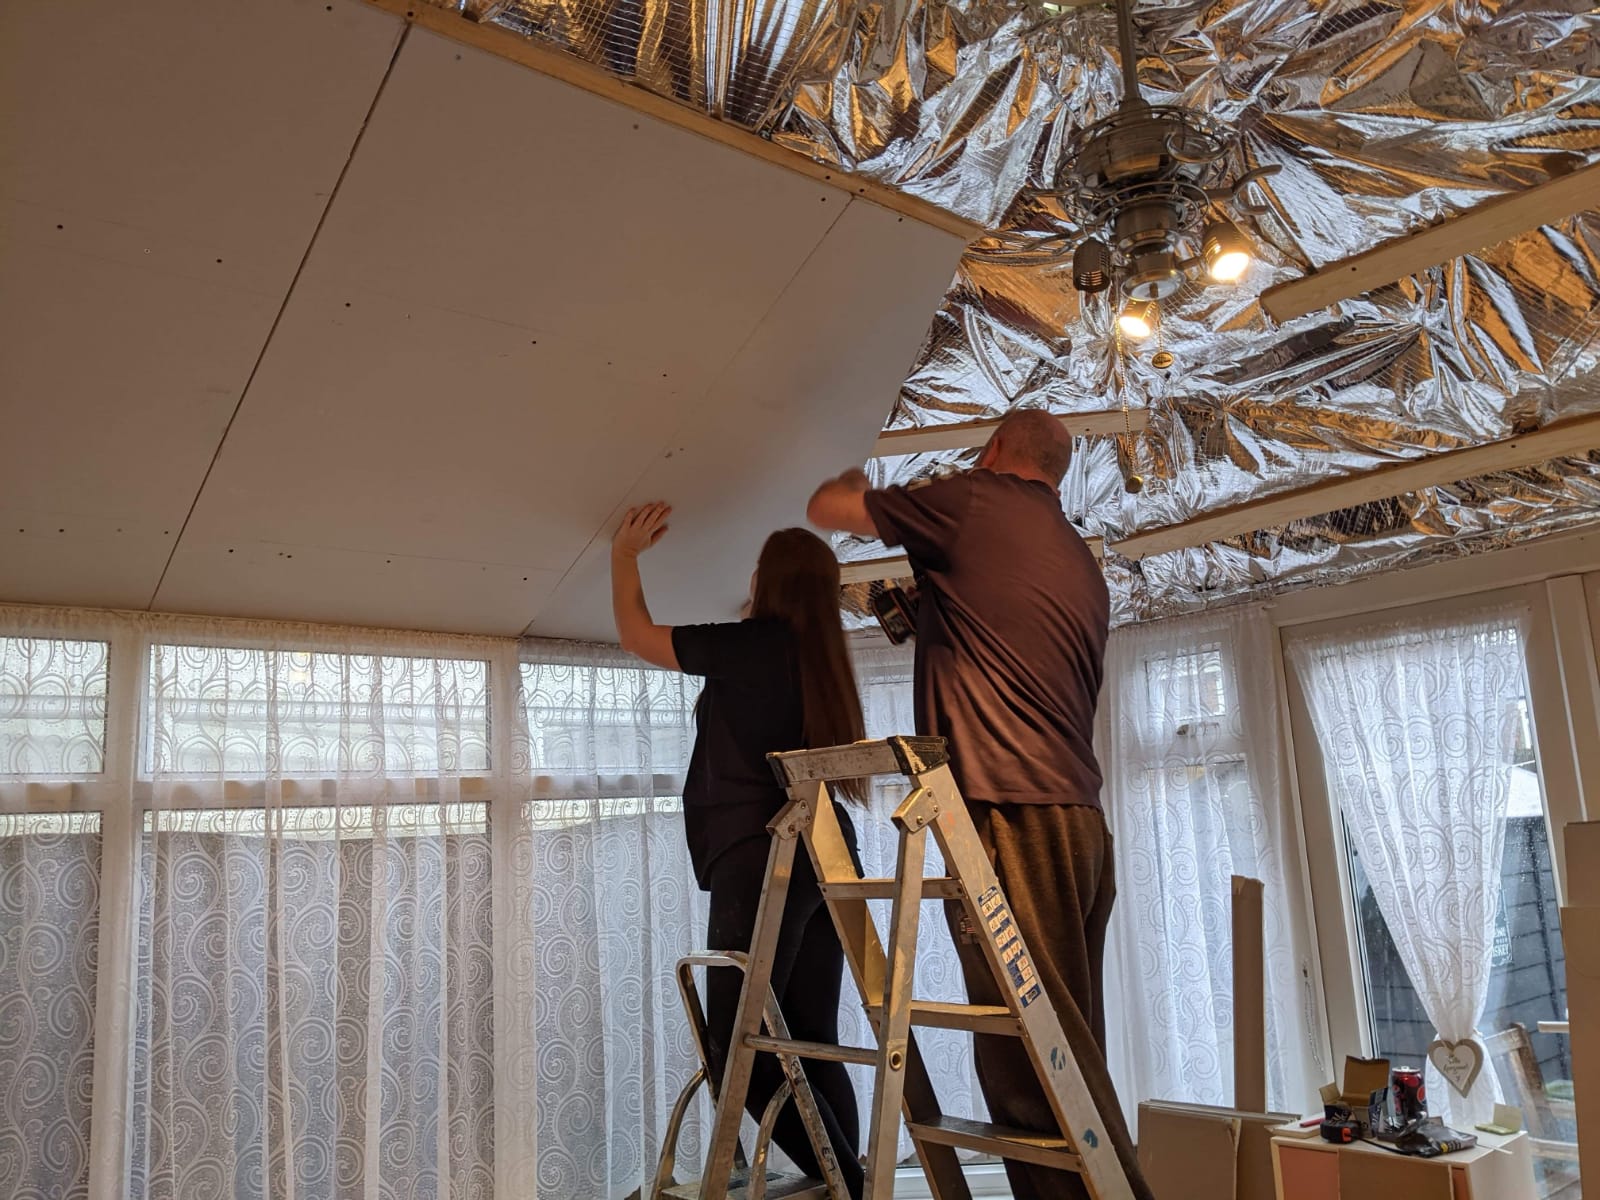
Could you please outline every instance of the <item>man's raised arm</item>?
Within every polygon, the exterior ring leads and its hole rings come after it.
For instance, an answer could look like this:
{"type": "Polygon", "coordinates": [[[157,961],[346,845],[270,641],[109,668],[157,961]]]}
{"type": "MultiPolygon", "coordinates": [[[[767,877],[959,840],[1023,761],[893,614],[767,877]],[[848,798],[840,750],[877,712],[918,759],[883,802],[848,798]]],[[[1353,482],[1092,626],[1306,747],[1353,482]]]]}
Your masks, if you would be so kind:
{"type": "Polygon", "coordinates": [[[852,468],[839,476],[824,483],[815,492],[807,505],[807,518],[814,526],[831,531],[843,531],[866,537],[878,537],[878,531],[866,507],[865,496],[870,486],[866,474],[858,468],[852,468]]]}

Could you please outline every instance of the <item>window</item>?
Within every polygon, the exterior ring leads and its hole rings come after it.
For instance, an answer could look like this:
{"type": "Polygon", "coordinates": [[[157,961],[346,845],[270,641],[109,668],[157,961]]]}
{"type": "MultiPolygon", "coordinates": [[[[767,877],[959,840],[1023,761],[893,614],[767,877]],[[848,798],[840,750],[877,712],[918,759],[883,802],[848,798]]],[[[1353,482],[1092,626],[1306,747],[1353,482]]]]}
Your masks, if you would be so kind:
{"type": "MultiPolygon", "coordinates": [[[[1327,922],[1349,931],[1363,1042],[1396,1065],[1426,1066],[1426,1049],[1437,1035],[1453,1040],[1481,1034],[1488,1059],[1480,1082],[1463,1098],[1428,1067],[1431,1110],[1464,1129],[1486,1117],[1497,1081],[1504,1097],[1523,1110],[1536,1138],[1570,1142],[1570,1062],[1564,1038],[1537,1032],[1538,1023],[1565,1016],[1565,984],[1549,829],[1539,770],[1528,659],[1535,624],[1530,605],[1508,592],[1500,603],[1426,610],[1327,626],[1294,635],[1287,644],[1303,705],[1295,740],[1320,767],[1320,788],[1305,786],[1316,776],[1302,773],[1307,796],[1326,800],[1353,907],[1346,920],[1327,922]]],[[[1544,1195],[1557,1196],[1571,1180],[1570,1163],[1536,1156],[1544,1195]]],[[[1317,812],[1307,800],[1308,836],[1315,848],[1317,812]]]]}
{"type": "Polygon", "coordinates": [[[61,1197],[77,1200],[88,1195],[89,1143],[93,1073],[96,971],[99,937],[100,819],[97,813],[0,814],[0,1175],[11,1194],[61,1197]]]}
{"type": "Polygon", "coordinates": [[[150,713],[145,754],[146,770],[156,776],[220,775],[246,779],[275,775],[326,777],[345,774],[404,775],[488,771],[487,663],[480,661],[208,646],[156,644],[150,650],[150,713]]]}
{"type": "MultiPolygon", "coordinates": [[[[510,980],[532,1013],[532,1050],[523,1069],[538,1080],[541,1098],[532,1122],[537,1133],[540,1196],[619,1196],[632,1191],[653,1172],[662,1122],[698,1062],[671,966],[704,940],[705,906],[692,872],[683,830],[681,794],[693,738],[693,710],[701,681],[680,673],[647,668],[613,650],[552,647],[549,657],[521,663],[521,702],[527,726],[527,795],[520,803],[511,857],[517,863],[512,905],[531,929],[533,971],[510,980]]],[[[703,1154],[709,1111],[703,1103],[690,1114],[679,1145],[683,1162],[694,1163],[703,1154]]]]}
{"type": "Polygon", "coordinates": [[[134,1084],[133,1196],[145,1200],[219,1193],[246,1200],[291,1194],[335,1197],[350,1194],[349,1179],[364,1179],[380,1193],[425,1196],[490,1194],[494,1168],[494,987],[490,843],[485,805],[467,803],[151,812],[144,823],[134,1084]]]}
{"type": "Polygon", "coordinates": [[[1307,1084],[1305,994],[1296,923],[1281,857],[1282,788],[1270,627],[1257,610],[1183,618],[1112,633],[1095,747],[1105,776],[1104,800],[1115,842],[1118,895],[1107,946],[1108,1057],[1126,1110],[1147,1098],[1226,1105],[1234,1102],[1233,1053],[1232,876],[1246,876],[1263,882],[1268,1104],[1298,1108],[1307,1084]]]}
{"type": "Polygon", "coordinates": [[[54,777],[98,774],[104,769],[106,720],[108,644],[104,642],[24,637],[0,637],[0,776],[54,777]]]}

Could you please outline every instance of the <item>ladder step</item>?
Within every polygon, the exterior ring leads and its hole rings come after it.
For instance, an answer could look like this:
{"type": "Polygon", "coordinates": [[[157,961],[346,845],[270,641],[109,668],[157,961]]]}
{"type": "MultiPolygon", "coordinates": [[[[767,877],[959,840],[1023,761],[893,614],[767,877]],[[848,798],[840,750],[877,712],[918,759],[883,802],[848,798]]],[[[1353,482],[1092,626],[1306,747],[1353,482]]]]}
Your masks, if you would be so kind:
{"type": "Polygon", "coordinates": [[[752,1049],[790,1055],[805,1059],[872,1065],[876,1064],[879,1052],[875,1049],[771,1037],[764,1035],[751,1035],[745,1038],[745,1044],[752,1049]]]}
{"type": "Polygon", "coordinates": [[[907,1127],[914,1140],[983,1152],[1005,1158],[1073,1172],[1082,1172],[1082,1161],[1065,1138],[947,1116],[942,1116],[927,1122],[909,1123],[907,1127]]]}
{"type": "MultiPolygon", "coordinates": [[[[891,899],[899,892],[899,882],[892,878],[864,878],[857,881],[818,883],[824,897],[829,900],[842,900],[891,899]]],[[[922,882],[923,899],[960,899],[966,892],[960,880],[949,877],[927,877],[922,882]]]]}
{"type": "MultiPolygon", "coordinates": [[[[914,1000],[911,1005],[910,1022],[914,1026],[960,1030],[974,1033],[1010,1036],[1022,1036],[1021,1020],[1003,1006],[989,1006],[914,1000]]],[[[867,1011],[874,1019],[881,1014],[881,1006],[874,1006],[867,1011]]]]}
{"type": "MultiPolygon", "coordinates": [[[[826,1185],[814,1179],[769,1173],[765,1193],[769,1200],[829,1200],[826,1185]]],[[[700,1200],[701,1186],[699,1180],[689,1183],[677,1184],[661,1191],[662,1200],[700,1200]]],[[[742,1200],[749,1195],[749,1188],[741,1173],[737,1173],[726,1195],[726,1200],[742,1200]]]]}

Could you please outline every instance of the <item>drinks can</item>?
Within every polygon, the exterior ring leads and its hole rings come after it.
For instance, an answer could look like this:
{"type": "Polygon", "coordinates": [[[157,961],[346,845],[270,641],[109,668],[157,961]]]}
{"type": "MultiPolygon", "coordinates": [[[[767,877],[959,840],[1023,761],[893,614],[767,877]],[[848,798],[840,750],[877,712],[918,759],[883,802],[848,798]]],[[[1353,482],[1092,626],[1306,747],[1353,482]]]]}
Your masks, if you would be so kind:
{"type": "Polygon", "coordinates": [[[1404,1125],[1427,1116],[1425,1086],[1422,1071],[1416,1068],[1400,1067],[1391,1072],[1391,1084],[1394,1118],[1398,1125],[1404,1125]]]}

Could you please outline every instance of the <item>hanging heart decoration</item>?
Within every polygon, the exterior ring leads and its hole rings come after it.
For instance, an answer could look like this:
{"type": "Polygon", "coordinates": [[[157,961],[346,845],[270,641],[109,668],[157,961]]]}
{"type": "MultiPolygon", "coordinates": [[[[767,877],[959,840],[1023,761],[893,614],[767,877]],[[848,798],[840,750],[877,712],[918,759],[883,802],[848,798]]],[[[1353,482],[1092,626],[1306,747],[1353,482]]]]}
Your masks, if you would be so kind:
{"type": "Polygon", "coordinates": [[[1463,1097],[1467,1095],[1482,1069],[1484,1058],[1483,1046],[1475,1040],[1469,1039],[1457,1042],[1437,1038],[1428,1046],[1427,1057],[1453,1089],[1463,1097]]]}

